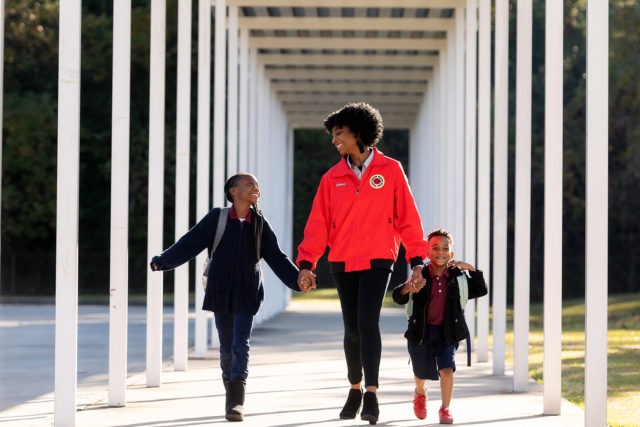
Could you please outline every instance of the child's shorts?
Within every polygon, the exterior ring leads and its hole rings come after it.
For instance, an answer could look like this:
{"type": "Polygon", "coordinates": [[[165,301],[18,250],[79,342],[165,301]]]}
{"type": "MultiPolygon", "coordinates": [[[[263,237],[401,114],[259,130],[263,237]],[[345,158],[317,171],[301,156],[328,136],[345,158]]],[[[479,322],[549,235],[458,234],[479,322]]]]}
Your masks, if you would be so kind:
{"type": "Polygon", "coordinates": [[[408,340],[408,349],[412,364],[414,375],[418,378],[422,379],[439,380],[439,375],[438,371],[445,368],[452,368],[455,373],[456,368],[455,359],[455,354],[458,344],[453,345],[446,342],[444,338],[444,328],[440,325],[438,326],[428,325],[429,331],[429,338],[426,343],[419,345],[408,340]]]}

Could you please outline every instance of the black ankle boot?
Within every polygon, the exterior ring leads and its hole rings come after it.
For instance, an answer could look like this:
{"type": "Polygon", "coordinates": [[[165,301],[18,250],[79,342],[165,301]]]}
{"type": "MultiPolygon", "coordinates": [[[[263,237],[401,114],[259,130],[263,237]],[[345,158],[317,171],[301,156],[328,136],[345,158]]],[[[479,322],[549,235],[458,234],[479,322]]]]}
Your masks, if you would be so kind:
{"type": "Polygon", "coordinates": [[[346,402],[340,414],[340,419],[354,419],[359,411],[362,400],[362,389],[350,389],[346,402]]]}
{"type": "Polygon", "coordinates": [[[364,393],[363,400],[363,404],[362,408],[361,419],[367,421],[371,424],[376,424],[379,416],[379,409],[378,405],[377,396],[375,392],[370,392],[368,391],[364,393]]]}
{"type": "Polygon", "coordinates": [[[228,409],[230,400],[229,402],[230,397],[229,390],[229,380],[223,379],[223,383],[225,390],[225,413],[228,409]]]}
{"type": "Polygon", "coordinates": [[[225,418],[230,421],[243,421],[244,411],[243,407],[245,396],[245,385],[243,381],[239,380],[230,380],[228,383],[228,403],[226,407],[226,413],[225,418]]]}

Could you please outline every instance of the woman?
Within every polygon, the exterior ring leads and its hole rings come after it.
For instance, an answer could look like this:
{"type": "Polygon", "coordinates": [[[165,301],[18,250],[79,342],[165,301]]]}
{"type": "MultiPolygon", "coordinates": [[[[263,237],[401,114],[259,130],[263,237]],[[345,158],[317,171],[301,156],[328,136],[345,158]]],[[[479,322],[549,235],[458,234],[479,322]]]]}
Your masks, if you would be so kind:
{"type": "Polygon", "coordinates": [[[244,416],[245,385],[248,375],[250,340],[254,318],[264,298],[264,290],[260,262],[263,257],[274,272],[285,285],[295,291],[307,292],[315,285],[313,277],[301,275],[295,265],[280,248],[275,233],[257,205],[260,194],[258,181],[252,174],[240,173],[228,179],[224,188],[227,200],[233,204],[228,211],[216,208],[209,213],[174,244],[159,255],[153,257],[150,264],[153,271],[164,271],[173,269],[189,261],[206,248],[211,249],[219,217],[223,212],[229,217],[218,246],[211,255],[211,260],[208,267],[207,284],[202,309],[213,311],[220,344],[220,364],[226,393],[225,418],[230,421],[242,421],[244,416]]]}
{"type": "Polygon", "coordinates": [[[427,247],[418,211],[401,164],[375,148],[383,132],[383,122],[378,110],[365,103],[352,103],[330,114],[324,121],[325,130],[332,135],[332,143],[343,158],[322,176],[304,232],[304,238],[298,249],[297,263],[301,277],[309,277],[328,245],[330,249],[328,256],[332,277],[336,286],[341,304],[344,327],[344,350],[351,387],[345,404],[340,414],[341,419],[355,419],[362,403],[361,419],[376,424],[379,414],[377,397],[378,377],[381,354],[381,339],[379,327],[380,310],[401,241],[413,271],[411,280],[421,281],[422,260],[427,257],[427,247]],[[364,396],[361,385],[364,371],[365,391],[364,396]]]}

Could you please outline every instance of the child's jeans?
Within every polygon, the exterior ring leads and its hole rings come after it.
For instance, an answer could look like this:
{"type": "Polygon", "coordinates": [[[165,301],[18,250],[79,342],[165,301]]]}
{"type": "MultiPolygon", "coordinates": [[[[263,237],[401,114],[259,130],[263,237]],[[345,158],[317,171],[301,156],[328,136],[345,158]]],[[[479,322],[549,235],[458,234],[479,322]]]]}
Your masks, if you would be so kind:
{"type": "Polygon", "coordinates": [[[248,375],[248,369],[250,342],[254,315],[239,313],[220,313],[216,312],[214,315],[220,343],[220,364],[222,371],[222,378],[225,380],[239,380],[246,382],[248,375]]]}

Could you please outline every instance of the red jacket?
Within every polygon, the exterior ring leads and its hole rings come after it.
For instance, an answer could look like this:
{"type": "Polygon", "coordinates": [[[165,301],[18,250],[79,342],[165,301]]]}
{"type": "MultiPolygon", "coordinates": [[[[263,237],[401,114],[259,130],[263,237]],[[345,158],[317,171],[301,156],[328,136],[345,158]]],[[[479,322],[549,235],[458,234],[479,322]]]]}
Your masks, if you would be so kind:
{"type": "Polygon", "coordinates": [[[322,256],[328,244],[330,248],[328,257],[332,272],[345,272],[366,270],[376,267],[390,268],[397,258],[401,240],[406,250],[406,257],[412,266],[421,264],[427,253],[427,245],[418,211],[401,164],[374,148],[374,158],[359,181],[344,158],[323,175],[304,231],[304,238],[298,248],[297,264],[302,268],[315,269],[317,260],[322,256]]]}

